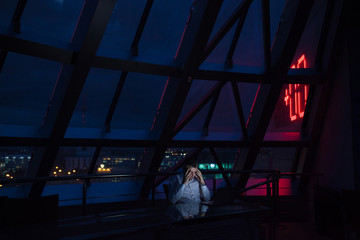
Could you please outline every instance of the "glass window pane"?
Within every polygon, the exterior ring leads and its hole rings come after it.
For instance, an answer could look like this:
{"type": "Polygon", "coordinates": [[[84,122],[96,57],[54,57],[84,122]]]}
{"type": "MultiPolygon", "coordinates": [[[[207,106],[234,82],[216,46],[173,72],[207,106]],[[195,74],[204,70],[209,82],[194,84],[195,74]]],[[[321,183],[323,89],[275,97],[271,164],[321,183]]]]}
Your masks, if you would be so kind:
{"type": "MultiPolygon", "coordinates": [[[[90,185],[87,186],[87,203],[99,203],[136,200],[145,177],[124,177],[122,178],[116,177],[114,178],[96,178],[90,181],[90,185]]],[[[95,166],[94,174],[102,175],[107,174],[134,173],[137,170],[140,159],[144,150],[143,148],[102,148],[95,166]]],[[[89,174],[89,167],[95,151],[95,147],[61,147],[50,176],[62,176],[85,175],[89,174]]],[[[77,179],[76,180],[49,182],[47,183],[42,195],[45,196],[55,194],[59,194],[59,206],[72,205],[77,205],[82,203],[83,192],[83,188],[86,181],[77,179]]]]}
{"type": "Polygon", "coordinates": [[[170,148],[166,150],[159,170],[162,171],[169,171],[183,159],[184,159],[196,149],[188,148],[170,148]]]}
{"type": "Polygon", "coordinates": [[[0,1],[0,25],[3,27],[7,27],[10,25],[14,11],[15,11],[17,3],[17,1],[0,1]]]}
{"type": "MultiPolygon", "coordinates": [[[[299,132],[301,128],[302,121],[304,117],[305,113],[305,109],[307,102],[310,85],[306,84],[284,84],[271,119],[267,132],[299,132]]],[[[295,58],[291,66],[291,69],[300,69],[309,67],[307,55],[303,54],[297,59],[295,58]]]]}
{"type": "MultiPolygon", "coordinates": [[[[191,87],[184,104],[180,115],[178,121],[178,123],[188,114],[215,85],[216,83],[215,81],[199,80],[193,80],[191,87]]],[[[201,111],[197,113],[194,117],[183,129],[183,131],[201,131],[209,109],[211,101],[205,105],[201,111]]]]}
{"type": "MultiPolygon", "coordinates": [[[[30,162],[34,148],[32,147],[0,147],[0,179],[9,179],[24,178],[30,162]]],[[[18,198],[25,197],[25,192],[22,183],[18,184],[0,184],[0,197],[3,196],[18,198]]]]}
{"type": "MultiPolygon", "coordinates": [[[[272,170],[277,169],[283,172],[291,172],[294,160],[296,156],[297,148],[261,148],[256,159],[255,164],[253,168],[255,170],[272,170]]],[[[279,193],[281,196],[286,195],[291,195],[296,189],[296,182],[292,182],[291,178],[286,177],[282,177],[279,181],[279,193]]],[[[248,187],[261,182],[266,181],[268,174],[264,173],[257,173],[255,174],[251,174],[246,186],[248,187]]],[[[266,189],[266,185],[263,185],[247,192],[246,195],[259,195],[264,196],[267,194],[266,189]]]]}
{"type": "Polygon", "coordinates": [[[57,78],[61,65],[60,63],[50,61],[39,58],[32,57],[9,52],[3,68],[0,74],[0,112],[1,118],[0,122],[3,124],[12,124],[25,125],[40,126],[47,108],[51,94],[57,78]]]}
{"type": "Polygon", "coordinates": [[[299,132],[301,128],[302,121],[304,117],[307,98],[309,90],[309,85],[299,84],[285,84],[282,90],[275,109],[267,131],[270,132],[299,132]]]}
{"type": "MultiPolygon", "coordinates": [[[[163,160],[161,164],[160,171],[168,171],[178,164],[183,160],[192,156],[195,157],[198,164],[198,168],[203,171],[210,170],[219,170],[219,166],[216,163],[209,149],[203,149],[199,154],[194,154],[197,150],[194,148],[170,148],[166,150],[163,160]]],[[[215,149],[216,153],[220,160],[224,169],[227,170],[231,170],[233,166],[235,158],[239,150],[236,149],[219,148],[215,149]]],[[[214,177],[210,174],[204,174],[204,179],[211,179],[214,177]]],[[[216,179],[222,178],[222,174],[216,174],[216,179]]],[[[180,167],[179,172],[182,168],[180,167]]]]}
{"type": "Polygon", "coordinates": [[[163,60],[167,61],[175,57],[181,38],[187,22],[193,1],[189,0],[177,1],[160,0],[158,1],[154,1],[152,8],[141,39],[139,45],[139,55],[152,56],[155,62],[163,60]]]}
{"type": "MultiPolygon", "coordinates": [[[[139,48],[139,57],[142,61],[153,62],[164,62],[168,63],[174,58],[184,29],[189,15],[192,0],[180,1],[173,1],[161,0],[159,1],[154,1],[138,46],[139,48]]],[[[128,54],[145,6],[146,0],[141,1],[118,1],[99,48],[97,55],[113,57],[120,57],[124,51],[128,54]]]]}
{"type": "MultiPolygon", "coordinates": [[[[232,87],[230,83],[227,83],[221,90],[215,106],[213,114],[211,115],[211,119],[208,126],[208,133],[215,132],[226,132],[233,133],[235,132],[239,134],[238,139],[240,138],[242,132],[236,104],[232,87]]],[[[216,84],[216,81],[200,80],[194,80],[186,100],[179,118],[178,123],[189,113],[216,84]]],[[[238,87],[245,123],[247,120],[258,89],[259,84],[238,83],[238,87]]],[[[201,133],[204,129],[205,124],[207,117],[210,112],[212,103],[214,99],[213,97],[191,120],[182,130],[181,132],[197,132],[201,133]]],[[[180,139],[187,136],[179,134],[176,137],[180,139]]]]}
{"type": "MultiPolygon", "coordinates": [[[[56,160],[54,163],[52,170],[48,176],[68,176],[87,175],[95,148],[93,147],[60,147],[56,160]]],[[[60,184],[60,182],[56,181],[54,182],[50,182],[47,184],[60,184]]],[[[67,182],[70,183],[76,183],[79,181],[77,180],[67,182]]]]}
{"type": "Polygon", "coordinates": [[[254,165],[253,169],[256,170],[277,169],[281,171],[282,172],[291,172],[292,168],[292,166],[296,151],[296,148],[261,148],[256,159],[255,165],[254,165]]]}
{"type": "MultiPolygon", "coordinates": [[[[86,187],[87,204],[103,203],[108,202],[131,201],[138,200],[138,196],[143,182],[144,182],[144,178],[138,178],[138,181],[97,182],[95,181],[86,187]]],[[[59,206],[77,205],[81,205],[83,200],[83,193],[84,185],[86,181],[82,180],[74,184],[66,184],[65,182],[62,184],[47,184],[44,189],[42,196],[45,196],[57,194],[59,195],[59,206]]]]}
{"type": "MultiPolygon", "coordinates": [[[[261,1],[253,1],[250,7],[242,30],[238,41],[237,46],[234,52],[233,61],[234,65],[264,67],[264,56],[263,39],[262,16],[261,1]]],[[[226,51],[227,54],[231,41],[230,41],[226,51]]]]}
{"type": "Polygon", "coordinates": [[[229,81],[222,89],[219,96],[209,127],[209,131],[222,132],[242,132],[237,107],[236,105],[232,87],[229,81]]]}
{"type": "MultiPolygon", "coordinates": [[[[127,129],[150,130],[152,125],[167,78],[162,76],[133,73],[128,73],[113,115],[111,123],[111,128],[116,129],[127,129]]],[[[103,128],[111,104],[119,81],[121,76],[121,72],[96,68],[92,68],[86,81],[71,120],[70,127],[103,128]]]]}
{"type": "Polygon", "coordinates": [[[36,0],[30,0],[32,1],[27,1],[21,21],[21,31],[23,32],[40,35],[59,40],[69,42],[72,36],[84,2],[83,0],[52,0],[48,1],[36,0]]]}
{"type": "Polygon", "coordinates": [[[103,37],[100,45],[98,49],[97,55],[102,56],[114,57],[118,57],[121,52],[125,51],[129,51],[134,37],[144,8],[147,0],[138,0],[136,1],[117,1],[103,37]]]}
{"type": "MultiPolygon", "coordinates": [[[[216,163],[213,156],[209,150],[210,149],[203,149],[200,153],[196,154],[197,150],[196,148],[170,148],[166,150],[163,160],[161,164],[160,171],[174,171],[173,167],[178,165],[179,169],[175,171],[182,172],[182,166],[179,165],[182,161],[188,158],[196,158],[198,165],[199,170],[203,172],[204,179],[211,192],[214,188],[214,184],[216,184],[215,188],[223,187],[227,186],[222,174],[210,174],[206,171],[213,170],[219,170],[219,167],[216,163]]],[[[239,151],[238,149],[224,148],[216,148],[215,151],[222,164],[223,168],[226,170],[232,170],[235,159],[239,151]]],[[[169,184],[169,178],[162,182],[156,189],[157,193],[156,198],[166,198],[163,194],[164,190],[163,188],[163,184],[169,184]]],[[[230,177],[230,174],[227,175],[230,177]]]]}
{"type": "Polygon", "coordinates": [[[96,68],[91,68],[86,81],[84,85],[76,107],[69,125],[71,127],[87,127],[91,128],[98,127],[102,128],[104,124],[108,110],[111,104],[116,87],[121,75],[121,71],[114,71],[96,68]]]}
{"type": "Polygon", "coordinates": [[[133,129],[150,130],[157,112],[159,104],[168,77],[136,73],[128,73],[127,79],[126,79],[123,90],[120,96],[111,124],[113,128],[122,129],[133,129]]]}
{"type": "Polygon", "coordinates": [[[289,72],[290,72],[292,68],[312,68],[315,66],[315,62],[318,46],[319,41],[326,8],[328,1],[315,1],[314,5],[306,23],[305,28],[298,45],[296,53],[293,60],[292,65],[289,72]]]}
{"type": "Polygon", "coordinates": [[[28,167],[29,162],[31,158],[32,152],[33,149],[29,147],[0,147],[0,179],[4,179],[23,178],[28,167]]]}
{"type": "MultiPolygon", "coordinates": [[[[100,174],[112,174],[129,173],[133,173],[137,171],[141,158],[144,153],[144,148],[102,148],[97,161],[95,169],[95,173],[100,174]]],[[[123,179],[116,179],[113,181],[129,181],[129,179],[125,178],[123,179]]],[[[102,181],[100,180],[93,180],[96,181],[102,181]]],[[[131,180],[135,180],[132,177],[131,180]]]]}
{"type": "MultiPolygon", "coordinates": [[[[262,67],[264,64],[263,51],[262,24],[261,1],[252,1],[237,44],[233,57],[233,61],[234,65],[238,65],[256,67],[262,67]]],[[[229,32],[224,37],[221,41],[208,57],[202,67],[202,68],[206,68],[212,65],[207,63],[225,63],[226,58],[234,35],[237,22],[236,22],[229,32]]],[[[233,0],[224,1],[224,2],[213,30],[210,39],[217,33],[240,3],[239,1],[233,0]]]]}
{"type": "Polygon", "coordinates": [[[282,16],[285,5],[287,1],[285,0],[279,0],[275,1],[269,1],[270,7],[270,32],[271,38],[270,38],[272,43],[276,37],[276,33],[277,33],[280,22],[280,20],[282,16]]]}
{"type": "Polygon", "coordinates": [[[252,109],[252,107],[256,98],[258,89],[260,85],[260,84],[247,83],[243,83],[239,82],[238,85],[240,98],[241,100],[243,110],[245,121],[247,122],[250,116],[250,113],[252,109]]]}
{"type": "MultiPolygon", "coordinates": [[[[238,150],[236,149],[216,148],[215,150],[216,154],[220,161],[224,170],[232,170],[236,154],[237,154],[238,150]]],[[[208,170],[218,170],[220,169],[213,156],[209,150],[205,148],[199,155],[197,160],[199,164],[199,169],[208,170]]],[[[204,178],[209,179],[213,179],[213,177],[218,180],[219,179],[223,179],[223,175],[221,174],[217,174],[214,176],[212,174],[208,174],[210,175],[205,175],[204,178]]],[[[217,181],[217,184],[221,183],[223,181],[217,181]]]]}

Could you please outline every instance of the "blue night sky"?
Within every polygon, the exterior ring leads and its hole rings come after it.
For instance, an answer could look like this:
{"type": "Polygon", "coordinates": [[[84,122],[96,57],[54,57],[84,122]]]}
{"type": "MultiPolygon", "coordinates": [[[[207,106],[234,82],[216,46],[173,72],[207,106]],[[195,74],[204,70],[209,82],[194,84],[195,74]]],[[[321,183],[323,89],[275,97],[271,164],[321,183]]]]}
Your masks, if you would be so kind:
{"type": "MultiPolygon", "coordinates": [[[[44,114],[60,68],[61,63],[13,53],[9,53],[0,76],[0,124],[40,126],[44,114]]],[[[181,38],[193,0],[155,0],[139,44],[139,56],[136,60],[153,63],[168,64],[172,62],[181,38]]],[[[70,40],[83,4],[82,0],[29,0],[21,20],[21,28],[24,38],[28,37],[37,41],[58,44],[68,44],[70,40]]],[[[150,130],[166,81],[167,77],[129,72],[112,121],[112,127],[118,129],[127,129],[150,130]]],[[[122,72],[92,68],[89,73],[70,124],[71,127],[85,127],[98,128],[102,127],[116,87],[122,72]]],[[[98,56],[121,58],[128,56],[130,49],[146,0],[118,0],[97,53],[98,56]]],[[[249,10],[234,56],[234,64],[261,73],[263,68],[263,47],[261,9],[261,0],[254,0],[249,10]]],[[[227,84],[222,91],[210,127],[211,131],[241,131],[237,115],[231,87],[227,84]]],[[[222,68],[236,26],[235,25],[200,68],[205,69],[222,68]]],[[[180,117],[184,116],[211,87],[215,82],[195,79],[180,117]]],[[[238,83],[245,116],[247,118],[257,90],[258,84],[238,83]]],[[[213,36],[239,4],[240,0],[225,0],[212,33],[213,36]]],[[[17,1],[0,1],[0,29],[6,29],[9,25],[17,1]]],[[[286,0],[272,1],[270,2],[271,12],[271,35],[274,39],[280,17],[286,0]]],[[[189,131],[201,131],[209,106],[205,107],[184,130],[189,131]]]]}

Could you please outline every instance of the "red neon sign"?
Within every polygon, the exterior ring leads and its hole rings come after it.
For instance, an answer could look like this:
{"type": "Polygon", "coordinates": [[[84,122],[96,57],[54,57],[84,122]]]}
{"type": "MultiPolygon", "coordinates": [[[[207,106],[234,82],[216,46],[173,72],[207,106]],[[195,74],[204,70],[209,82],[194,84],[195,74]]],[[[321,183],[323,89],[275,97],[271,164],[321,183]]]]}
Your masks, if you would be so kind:
{"type": "MultiPolygon", "coordinates": [[[[285,90],[285,96],[284,98],[285,104],[289,109],[289,117],[291,121],[295,121],[296,120],[304,117],[305,108],[309,89],[308,85],[302,84],[288,84],[288,88],[286,89],[285,90]]],[[[290,67],[294,69],[297,68],[307,68],[307,63],[306,58],[304,53],[298,60],[296,66],[295,64],[290,67]]]]}

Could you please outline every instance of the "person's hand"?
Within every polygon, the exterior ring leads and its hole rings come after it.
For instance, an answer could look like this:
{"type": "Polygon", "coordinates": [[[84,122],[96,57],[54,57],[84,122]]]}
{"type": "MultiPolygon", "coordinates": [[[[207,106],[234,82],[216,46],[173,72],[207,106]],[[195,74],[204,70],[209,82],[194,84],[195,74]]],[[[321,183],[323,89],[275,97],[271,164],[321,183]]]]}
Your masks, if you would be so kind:
{"type": "Polygon", "coordinates": [[[199,182],[203,185],[205,185],[205,180],[204,182],[203,176],[200,170],[198,168],[195,172],[195,176],[199,182]]]}
{"type": "Polygon", "coordinates": [[[189,169],[186,171],[184,178],[183,176],[183,184],[187,184],[191,179],[193,176],[192,170],[191,172],[189,169]]]}

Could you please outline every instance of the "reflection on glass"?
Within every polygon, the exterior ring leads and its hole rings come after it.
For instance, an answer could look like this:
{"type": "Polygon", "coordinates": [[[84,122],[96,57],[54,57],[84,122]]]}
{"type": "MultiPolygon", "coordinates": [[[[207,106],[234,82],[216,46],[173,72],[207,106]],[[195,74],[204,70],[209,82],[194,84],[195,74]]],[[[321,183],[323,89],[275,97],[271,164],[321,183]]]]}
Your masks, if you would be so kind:
{"type": "Polygon", "coordinates": [[[37,34],[61,41],[70,41],[74,31],[83,6],[84,0],[49,0],[45,1],[39,0],[32,0],[27,2],[21,20],[21,31],[25,33],[37,34]]]}
{"type": "Polygon", "coordinates": [[[261,148],[258,155],[253,169],[255,170],[268,169],[278,169],[282,172],[290,172],[296,151],[296,148],[261,148]]]}
{"type": "Polygon", "coordinates": [[[23,147],[1,147],[0,150],[0,178],[3,179],[7,179],[20,178],[24,177],[26,171],[31,158],[32,149],[31,148],[23,147]]]}
{"type": "Polygon", "coordinates": [[[1,117],[0,122],[3,124],[40,126],[42,122],[47,106],[61,66],[61,64],[59,63],[35,57],[9,52],[8,54],[0,76],[0,94],[1,98],[0,113],[1,117]]]}
{"type": "MultiPolygon", "coordinates": [[[[170,148],[165,151],[165,154],[159,170],[162,171],[169,171],[180,162],[187,157],[191,156],[195,151],[195,149],[187,148],[170,148]]],[[[198,167],[201,171],[206,170],[219,170],[219,166],[216,163],[212,155],[208,149],[205,149],[199,153],[196,158],[198,165],[198,167]]],[[[223,149],[217,148],[219,149],[215,149],[217,155],[222,163],[222,167],[226,170],[231,170],[233,166],[235,158],[238,152],[238,149],[227,149],[223,148],[223,149]]],[[[204,179],[213,179],[213,174],[204,174],[204,179]]],[[[222,174],[216,174],[215,177],[217,180],[223,178],[222,174]]]]}
{"type": "MultiPolygon", "coordinates": [[[[128,173],[132,173],[136,172],[139,166],[140,160],[144,152],[144,148],[103,148],[100,153],[97,160],[94,173],[99,174],[115,174],[128,173]]],[[[135,180],[134,178],[125,177],[123,178],[102,179],[98,179],[92,180],[98,182],[123,182],[135,180]]]]}
{"type": "Polygon", "coordinates": [[[205,216],[208,209],[208,206],[202,204],[198,202],[192,201],[188,201],[190,202],[174,204],[169,206],[167,214],[172,220],[182,220],[191,219],[197,217],[201,217],[205,216]]]}
{"type": "MultiPolygon", "coordinates": [[[[304,117],[307,100],[310,86],[305,84],[284,84],[281,92],[275,109],[270,123],[268,128],[268,132],[296,132],[300,131],[302,121],[304,117]]],[[[308,68],[308,63],[306,55],[302,54],[291,66],[291,69],[299,69],[308,68]]]]}
{"type": "MultiPolygon", "coordinates": [[[[52,170],[49,175],[57,177],[64,176],[70,176],[87,175],[89,170],[90,164],[95,148],[83,147],[61,147],[59,151],[55,162],[53,166],[52,170]]],[[[71,181],[65,181],[67,182],[59,181],[49,182],[46,184],[53,184],[74,183],[78,183],[80,180],[75,180],[71,181]]]]}
{"type": "Polygon", "coordinates": [[[17,1],[0,1],[0,25],[3,27],[8,26],[10,25],[13,13],[15,11],[16,7],[17,1]]]}
{"type": "Polygon", "coordinates": [[[183,159],[187,156],[193,151],[192,149],[178,148],[170,148],[165,151],[164,157],[159,170],[162,171],[170,170],[173,167],[177,164],[183,159]]]}

